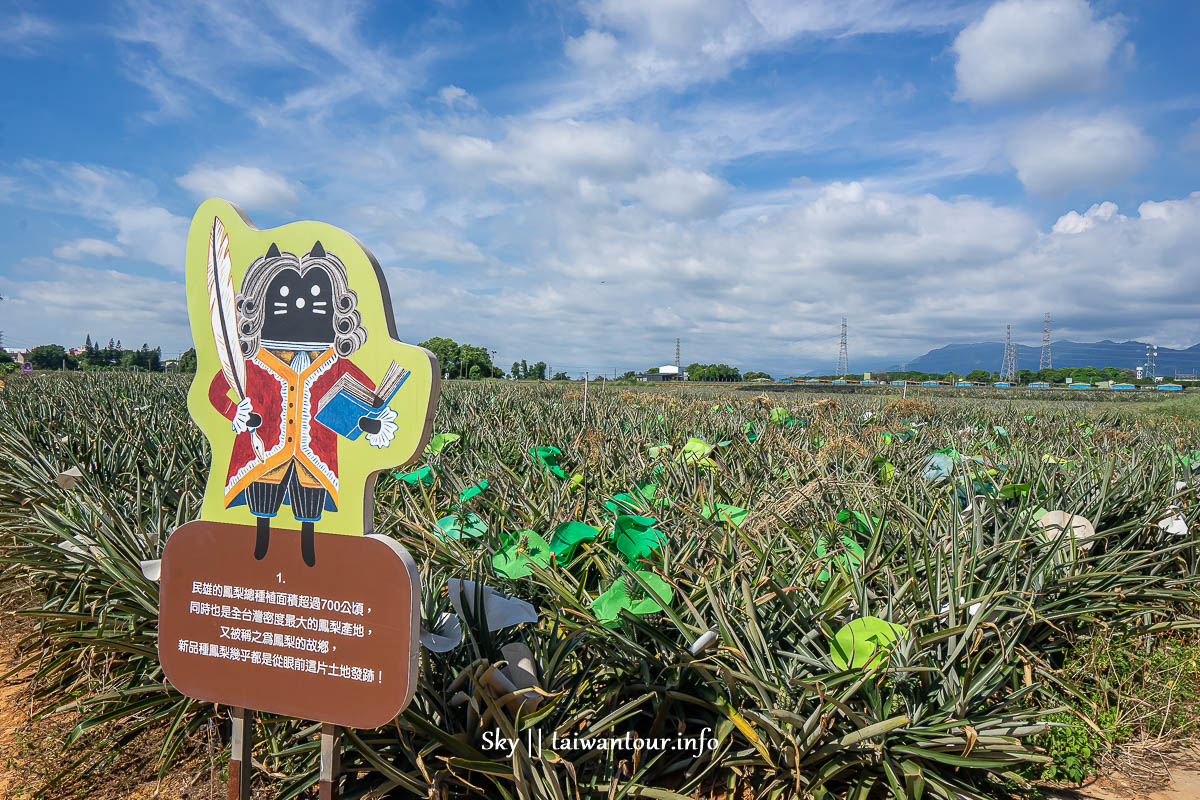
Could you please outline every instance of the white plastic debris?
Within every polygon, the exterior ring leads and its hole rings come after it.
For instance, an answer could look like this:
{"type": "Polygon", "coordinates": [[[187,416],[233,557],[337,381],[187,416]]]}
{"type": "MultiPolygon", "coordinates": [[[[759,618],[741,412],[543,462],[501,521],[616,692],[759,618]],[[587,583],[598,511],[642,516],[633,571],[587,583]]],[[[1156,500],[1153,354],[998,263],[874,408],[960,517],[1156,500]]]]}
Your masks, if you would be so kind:
{"type": "Polygon", "coordinates": [[[145,560],[139,562],[142,573],[146,579],[155,582],[159,582],[161,575],[161,559],[145,560]]]}
{"type": "Polygon", "coordinates": [[[1038,519],[1037,523],[1041,528],[1046,541],[1053,542],[1070,526],[1070,533],[1080,551],[1089,551],[1094,543],[1091,538],[1095,535],[1094,527],[1090,521],[1080,515],[1073,515],[1061,510],[1055,510],[1047,513],[1038,519]]]}
{"type": "Polygon", "coordinates": [[[860,422],[865,423],[869,421],[874,418],[876,412],[869,410],[860,415],[860,422]]]}
{"type": "MultiPolygon", "coordinates": [[[[978,612],[982,605],[981,601],[969,605],[967,609],[970,616],[974,616],[978,612]]],[[[942,614],[948,614],[950,610],[950,605],[947,603],[942,606],[941,611],[942,614]]],[[[958,602],[961,610],[962,604],[967,603],[966,598],[960,596],[958,602]]]]}
{"type": "Polygon", "coordinates": [[[58,543],[58,547],[69,554],[67,557],[70,561],[77,563],[84,563],[84,559],[77,556],[87,555],[94,559],[99,557],[102,552],[95,540],[85,536],[76,537],[81,544],[77,544],[69,540],[64,540],[58,543]]]}
{"type": "Polygon", "coordinates": [[[60,473],[55,478],[55,483],[61,488],[65,490],[73,489],[79,480],[84,476],[78,466],[74,466],[60,473]]]}
{"type": "MultiPolygon", "coordinates": [[[[1173,535],[1182,536],[1187,535],[1188,531],[1188,526],[1186,520],[1181,514],[1177,512],[1158,521],[1157,526],[1165,532],[1173,535]]],[[[1175,510],[1173,506],[1171,510],[1175,510]]]]}
{"type": "Polygon", "coordinates": [[[690,655],[697,656],[714,646],[720,637],[717,632],[713,630],[708,630],[695,640],[689,649],[690,655]]]}

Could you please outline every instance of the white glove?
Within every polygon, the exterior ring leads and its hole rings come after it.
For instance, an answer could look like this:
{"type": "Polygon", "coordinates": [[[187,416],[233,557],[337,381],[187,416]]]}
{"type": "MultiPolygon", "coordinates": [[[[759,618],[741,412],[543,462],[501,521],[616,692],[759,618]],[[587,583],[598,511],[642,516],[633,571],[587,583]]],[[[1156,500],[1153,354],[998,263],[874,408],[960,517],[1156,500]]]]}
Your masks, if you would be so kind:
{"type": "Polygon", "coordinates": [[[376,433],[372,434],[367,434],[366,438],[369,444],[374,447],[381,449],[388,447],[394,438],[397,427],[394,421],[397,415],[395,411],[389,407],[385,409],[377,419],[381,424],[380,430],[376,433]]]}
{"type": "Polygon", "coordinates": [[[249,429],[249,421],[252,410],[251,402],[249,398],[243,398],[237,405],[236,411],[232,421],[232,430],[239,434],[249,429]]]}

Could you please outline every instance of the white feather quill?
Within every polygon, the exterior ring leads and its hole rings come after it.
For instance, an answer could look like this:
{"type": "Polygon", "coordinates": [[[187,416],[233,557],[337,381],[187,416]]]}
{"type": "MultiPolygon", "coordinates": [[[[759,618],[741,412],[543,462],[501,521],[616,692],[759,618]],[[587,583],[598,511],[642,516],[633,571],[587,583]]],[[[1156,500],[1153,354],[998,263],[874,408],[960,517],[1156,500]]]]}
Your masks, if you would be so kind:
{"type": "MultiPolygon", "coordinates": [[[[211,324],[218,358],[225,380],[233,389],[240,400],[246,397],[246,365],[239,346],[236,310],[236,297],[233,287],[232,267],[227,233],[220,219],[214,216],[208,247],[207,284],[211,324]]],[[[264,460],[264,446],[256,431],[251,431],[251,442],[258,460],[264,460]]]]}

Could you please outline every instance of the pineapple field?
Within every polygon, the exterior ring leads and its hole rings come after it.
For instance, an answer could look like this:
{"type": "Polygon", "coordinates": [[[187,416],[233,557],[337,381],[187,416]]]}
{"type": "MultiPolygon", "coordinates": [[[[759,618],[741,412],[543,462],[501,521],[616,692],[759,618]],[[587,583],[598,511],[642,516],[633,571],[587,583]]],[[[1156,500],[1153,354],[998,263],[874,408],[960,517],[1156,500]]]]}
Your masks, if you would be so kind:
{"type": "MultiPolygon", "coordinates": [[[[422,591],[420,677],[416,700],[387,727],[344,731],[340,794],[345,798],[989,798],[1022,796],[1043,779],[1079,780],[1103,751],[1154,736],[1187,740],[1197,726],[1195,664],[1164,696],[1166,653],[1196,660],[1200,427],[1191,419],[1136,413],[1114,404],[761,395],[736,391],[480,381],[443,385],[432,437],[420,460],[377,481],[375,530],[402,542],[419,565],[422,591]]],[[[209,464],[208,445],[186,412],[187,376],[83,373],[11,378],[0,392],[0,585],[6,609],[21,618],[8,677],[27,681],[26,710],[37,720],[65,719],[58,763],[21,789],[25,796],[85,796],[109,778],[113,752],[148,747],[148,768],[164,775],[183,766],[219,772],[227,759],[228,710],[181,696],[164,678],[157,654],[157,561],[172,530],[197,516],[209,464]]],[[[312,796],[318,777],[317,724],[260,714],[256,720],[257,792],[279,799],[312,796]]]]}

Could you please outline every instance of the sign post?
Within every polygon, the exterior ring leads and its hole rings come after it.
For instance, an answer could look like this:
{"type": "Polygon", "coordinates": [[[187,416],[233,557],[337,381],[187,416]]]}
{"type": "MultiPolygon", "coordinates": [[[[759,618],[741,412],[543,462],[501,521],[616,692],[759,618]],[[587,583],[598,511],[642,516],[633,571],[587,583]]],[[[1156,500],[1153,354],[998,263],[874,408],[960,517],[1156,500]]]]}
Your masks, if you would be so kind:
{"type": "Polygon", "coordinates": [[[184,695],[232,707],[233,723],[229,798],[249,798],[253,710],[322,722],[320,797],[337,797],[339,777],[339,727],[374,728],[387,724],[412,700],[418,675],[420,576],[410,555],[396,540],[374,533],[373,486],[381,471],[413,462],[428,442],[439,389],[439,366],[430,351],[398,341],[388,289],[378,262],[352,235],[320,222],[300,222],[261,232],[253,227],[239,208],[212,198],[201,205],[192,222],[187,244],[186,288],[198,368],[187,398],[190,415],[211,443],[212,462],[199,517],[174,531],[164,547],[160,585],[159,656],[167,679],[184,695]]]}

